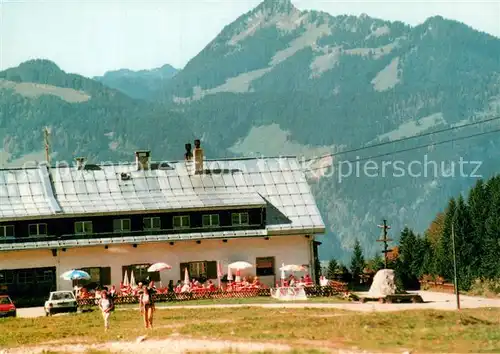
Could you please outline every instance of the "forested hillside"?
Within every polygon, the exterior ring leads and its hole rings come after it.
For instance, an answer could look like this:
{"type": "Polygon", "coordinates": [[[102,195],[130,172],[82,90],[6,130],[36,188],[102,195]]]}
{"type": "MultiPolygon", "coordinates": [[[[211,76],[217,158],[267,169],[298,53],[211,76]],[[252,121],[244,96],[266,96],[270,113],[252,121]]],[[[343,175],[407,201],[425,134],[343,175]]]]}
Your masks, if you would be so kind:
{"type": "Polygon", "coordinates": [[[98,82],[78,75],[68,74],[59,69],[53,62],[42,60],[36,60],[23,63],[19,67],[0,72],[0,140],[2,144],[0,152],[9,156],[9,161],[17,159],[28,153],[35,152],[43,149],[43,136],[42,131],[45,126],[50,127],[52,150],[55,154],[55,160],[72,161],[75,156],[86,156],[91,161],[131,161],[134,149],[153,149],[153,158],[181,159],[184,152],[184,144],[195,139],[189,124],[179,113],[166,111],[146,102],[132,99],[121,92],[109,88],[98,82]]]}
{"type": "MultiPolygon", "coordinates": [[[[453,21],[436,16],[415,27],[362,16],[332,16],[321,12],[297,10],[289,1],[265,2],[229,25],[173,78],[166,83],[167,89],[159,95],[165,104],[183,113],[205,140],[216,142],[221,149],[251,155],[297,154],[312,157],[328,152],[352,149],[411,136],[500,115],[500,40],[453,21]]],[[[396,231],[408,225],[422,232],[444,201],[471,186],[480,174],[487,177],[498,171],[494,162],[498,157],[499,134],[494,134],[390,155],[394,152],[496,129],[499,124],[495,122],[415,140],[335,156],[333,177],[311,180],[329,231],[321,250],[323,256],[348,254],[358,237],[366,251],[371,254],[377,250],[372,242],[380,233],[376,225],[386,217],[396,231]],[[338,181],[342,162],[379,156],[371,161],[379,166],[399,160],[404,164],[406,174],[394,177],[391,167],[372,178],[361,172],[338,181]],[[423,164],[425,159],[436,162],[436,172],[411,177],[406,168],[413,160],[423,164]],[[456,166],[461,158],[467,161],[483,161],[479,173],[472,175],[473,167],[468,165],[464,176],[460,176],[456,166]]],[[[323,172],[312,165],[313,173],[323,172]]]]}
{"type": "MultiPolygon", "coordinates": [[[[420,235],[408,228],[403,229],[398,247],[397,256],[389,266],[396,269],[400,278],[406,287],[417,287],[419,279],[442,279],[449,282],[454,282],[453,241],[455,245],[459,289],[467,291],[478,281],[485,280],[498,280],[500,276],[500,261],[498,256],[500,252],[500,175],[485,181],[480,180],[466,193],[450,199],[447,206],[436,217],[424,234],[420,235]]],[[[367,263],[370,267],[381,268],[381,256],[378,261],[367,263]]]]}
{"type": "MultiPolygon", "coordinates": [[[[62,159],[82,155],[94,160],[130,160],[130,153],[137,148],[151,148],[154,158],[178,158],[182,156],[184,143],[198,136],[202,139],[208,157],[251,155],[295,155],[313,158],[322,154],[349,150],[427,133],[500,115],[500,39],[474,30],[460,23],[436,16],[415,27],[363,16],[332,16],[322,12],[297,10],[288,0],[274,1],[267,0],[229,25],[180,71],[145,88],[134,81],[107,83],[131,95],[151,101],[134,99],[97,81],[62,72],[55,64],[45,61],[32,61],[0,73],[0,138],[3,142],[3,153],[11,160],[42,149],[41,129],[47,124],[52,130],[53,149],[62,159]],[[30,82],[48,86],[32,86],[30,82]]],[[[500,137],[498,133],[484,134],[471,139],[460,138],[498,129],[500,120],[489,123],[374,148],[332,156],[333,176],[321,177],[325,172],[314,163],[308,166],[311,184],[327,227],[320,253],[324,260],[334,256],[346,261],[357,238],[368,257],[379,250],[374,242],[380,231],[377,226],[384,218],[388,220],[396,239],[405,225],[422,233],[446,200],[470,188],[480,176],[486,178],[498,173],[500,137]],[[457,166],[460,160],[481,162],[479,170],[467,163],[463,174],[457,166]],[[367,160],[379,167],[376,172],[364,173],[364,164],[367,160]],[[347,177],[344,168],[354,168],[359,156],[360,172],[352,171],[347,177]],[[403,175],[394,169],[396,161],[404,167],[403,175]],[[425,161],[431,161],[430,171],[423,171],[425,161]],[[459,140],[445,144],[438,142],[455,138],[459,140]],[[409,169],[410,163],[416,163],[413,175],[409,169]]]]}
{"type": "Polygon", "coordinates": [[[126,69],[106,72],[103,76],[93,78],[111,88],[118,90],[133,98],[139,99],[150,100],[157,92],[161,92],[166,81],[175,75],[179,71],[170,65],[167,64],[159,68],[148,70],[133,71],[126,69]]]}

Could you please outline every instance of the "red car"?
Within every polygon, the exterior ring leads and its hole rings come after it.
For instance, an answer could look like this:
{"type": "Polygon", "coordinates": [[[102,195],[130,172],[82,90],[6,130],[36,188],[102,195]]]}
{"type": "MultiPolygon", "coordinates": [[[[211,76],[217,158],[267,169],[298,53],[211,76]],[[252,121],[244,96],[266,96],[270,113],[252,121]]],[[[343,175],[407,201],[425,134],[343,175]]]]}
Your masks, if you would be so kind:
{"type": "Polygon", "coordinates": [[[14,304],[8,295],[0,295],[0,317],[16,317],[16,312],[17,312],[16,308],[14,304]]]}

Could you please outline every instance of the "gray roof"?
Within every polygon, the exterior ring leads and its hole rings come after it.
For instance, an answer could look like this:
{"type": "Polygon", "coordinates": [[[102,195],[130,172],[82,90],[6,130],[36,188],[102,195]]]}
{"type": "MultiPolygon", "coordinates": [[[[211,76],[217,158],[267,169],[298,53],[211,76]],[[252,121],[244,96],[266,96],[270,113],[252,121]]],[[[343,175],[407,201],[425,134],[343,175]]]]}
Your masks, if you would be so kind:
{"type": "Polygon", "coordinates": [[[215,160],[205,160],[204,165],[206,173],[195,175],[190,173],[192,166],[183,161],[162,164],[162,168],[142,171],[137,171],[135,164],[101,165],[79,170],[74,167],[56,167],[50,169],[51,181],[47,167],[42,165],[35,168],[0,170],[0,222],[10,220],[112,213],[116,214],[208,208],[213,209],[222,209],[252,206],[266,206],[268,218],[267,231],[271,233],[284,233],[295,230],[307,231],[311,233],[323,233],[325,227],[304,174],[297,159],[292,157],[280,158],[215,160]],[[121,174],[126,174],[130,179],[122,181],[121,174]]]}

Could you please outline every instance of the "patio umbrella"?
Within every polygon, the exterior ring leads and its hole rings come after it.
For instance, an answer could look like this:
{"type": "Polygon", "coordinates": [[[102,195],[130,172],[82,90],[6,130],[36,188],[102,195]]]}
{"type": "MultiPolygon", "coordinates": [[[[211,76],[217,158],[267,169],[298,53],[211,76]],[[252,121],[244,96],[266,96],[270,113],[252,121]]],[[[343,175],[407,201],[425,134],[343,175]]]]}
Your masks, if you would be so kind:
{"type": "Polygon", "coordinates": [[[150,266],[147,271],[150,272],[156,272],[166,270],[168,269],[169,271],[172,267],[171,266],[165,263],[159,262],[160,263],[156,263],[150,266]]]}
{"type": "Polygon", "coordinates": [[[285,268],[284,262],[283,264],[282,262],[282,267],[280,268],[281,272],[281,279],[282,287],[284,284],[284,282],[286,278],[284,267],[285,268]]]}
{"type": "Polygon", "coordinates": [[[229,266],[228,270],[227,279],[228,281],[232,281],[233,279],[231,268],[229,266]]]}
{"type": "Polygon", "coordinates": [[[133,288],[137,286],[135,279],[135,277],[133,271],[131,271],[130,282],[130,286],[133,288]]]}
{"type": "Polygon", "coordinates": [[[123,282],[123,286],[125,287],[129,286],[129,283],[128,272],[126,269],[125,272],[123,282]]]}
{"type": "Polygon", "coordinates": [[[236,262],[229,264],[228,268],[239,269],[241,270],[242,269],[252,268],[253,266],[253,265],[247,262],[241,261],[237,261],[239,262],[236,262]]]}
{"type": "Polygon", "coordinates": [[[187,267],[185,268],[184,279],[184,283],[185,285],[189,285],[190,281],[189,274],[187,267]]]}
{"type": "Polygon", "coordinates": [[[280,270],[285,271],[289,271],[293,272],[298,271],[296,272],[305,271],[306,269],[304,266],[291,264],[289,265],[283,265],[280,269],[280,270]]]}
{"type": "Polygon", "coordinates": [[[61,277],[62,278],[66,280],[79,280],[83,279],[87,280],[91,279],[90,275],[86,272],[81,270],[71,270],[62,274],[61,277]]]}
{"type": "Polygon", "coordinates": [[[217,274],[218,286],[220,289],[221,285],[221,279],[223,276],[222,265],[220,261],[217,261],[217,274]]]}

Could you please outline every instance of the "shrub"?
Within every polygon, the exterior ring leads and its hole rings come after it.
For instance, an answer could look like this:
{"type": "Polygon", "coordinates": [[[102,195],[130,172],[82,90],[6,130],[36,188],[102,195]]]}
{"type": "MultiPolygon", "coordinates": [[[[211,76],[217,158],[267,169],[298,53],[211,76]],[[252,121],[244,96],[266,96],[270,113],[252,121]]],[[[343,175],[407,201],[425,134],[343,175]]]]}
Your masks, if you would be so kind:
{"type": "Polygon", "coordinates": [[[472,295],[480,296],[495,297],[500,297],[500,279],[476,279],[472,284],[471,288],[469,292],[472,295]]]}

